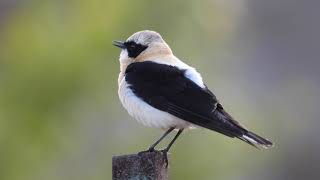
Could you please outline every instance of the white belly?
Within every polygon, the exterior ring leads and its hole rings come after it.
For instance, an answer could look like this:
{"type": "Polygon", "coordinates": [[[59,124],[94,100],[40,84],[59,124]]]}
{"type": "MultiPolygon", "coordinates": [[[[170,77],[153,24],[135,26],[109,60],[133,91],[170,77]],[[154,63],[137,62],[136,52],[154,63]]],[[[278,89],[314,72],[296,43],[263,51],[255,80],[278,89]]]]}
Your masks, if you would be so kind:
{"type": "Polygon", "coordinates": [[[120,80],[118,93],[121,102],[124,107],[132,117],[133,117],[139,122],[146,126],[157,128],[166,129],[173,127],[177,128],[178,129],[191,127],[191,124],[166,112],[157,109],[151,106],[136,96],[128,86],[127,82],[126,82],[124,77],[120,80]]]}

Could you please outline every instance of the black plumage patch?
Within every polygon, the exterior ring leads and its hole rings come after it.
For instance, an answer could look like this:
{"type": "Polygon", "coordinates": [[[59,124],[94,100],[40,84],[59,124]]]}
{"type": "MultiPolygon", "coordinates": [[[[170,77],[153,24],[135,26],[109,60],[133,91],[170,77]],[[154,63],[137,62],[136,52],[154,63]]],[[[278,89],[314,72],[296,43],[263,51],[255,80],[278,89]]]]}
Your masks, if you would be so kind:
{"type": "Polygon", "coordinates": [[[140,44],[138,44],[133,41],[128,41],[124,43],[125,46],[128,52],[128,56],[132,58],[135,58],[148,47],[140,44]]]}
{"type": "Polygon", "coordinates": [[[218,102],[214,94],[206,88],[202,88],[191,80],[185,77],[185,71],[173,66],[155,63],[150,61],[146,61],[144,62],[138,62],[130,64],[127,68],[125,74],[125,79],[129,85],[134,94],[153,107],[166,112],[192,123],[221,133],[231,137],[235,137],[240,136],[247,132],[244,128],[243,128],[226,113],[218,102]]]}

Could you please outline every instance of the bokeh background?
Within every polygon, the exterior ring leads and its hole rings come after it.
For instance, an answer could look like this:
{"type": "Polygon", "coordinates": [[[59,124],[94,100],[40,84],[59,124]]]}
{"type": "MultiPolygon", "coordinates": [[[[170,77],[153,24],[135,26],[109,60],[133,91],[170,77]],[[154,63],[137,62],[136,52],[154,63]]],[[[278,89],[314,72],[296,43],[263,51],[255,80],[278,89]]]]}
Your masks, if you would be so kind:
{"type": "Polygon", "coordinates": [[[320,97],[320,40],[319,1],[279,0],[207,0],[203,1],[183,0],[174,1],[170,0],[154,1],[144,0],[128,1],[122,0],[51,0],[0,0],[0,180],[100,180],[111,179],[111,156],[138,152],[145,149],[161,135],[162,131],[143,127],[129,116],[118,101],[117,92],[117,79],[119,71],[118,59],[120,51],[111,45],[112,40],[123,40],[136,31],[147,29],[155,30],[161,33],[176,55],[200,71],[209,86],[235,118],[254,131],[273,140],[276,145],[272,150],[259,151],[239,141],[205,130],[193,130],[183,134],[172,149],[171,156],[170,178],[176,180],[189,180],[193,179],[208,180],[216,179],[229,180],[283,180],[318,179],[320,175],[320,130],[320,111],[319,107],[320,97]]]}

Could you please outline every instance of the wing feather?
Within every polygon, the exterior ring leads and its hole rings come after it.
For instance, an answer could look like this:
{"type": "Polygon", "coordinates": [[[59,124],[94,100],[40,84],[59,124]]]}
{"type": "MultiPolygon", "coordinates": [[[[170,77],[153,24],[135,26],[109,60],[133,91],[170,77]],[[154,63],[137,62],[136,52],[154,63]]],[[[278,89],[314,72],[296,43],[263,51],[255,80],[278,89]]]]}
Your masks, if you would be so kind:
{"type": "Polygon", "coordinates": [[[236,123],[230,117],[226,117],[221,111],[222,107],[218,102],[214,94],[206,88],[202,88],[185,76],[185,70],[178,69],[177,67],[146,61],[145,62],[133,63],[129,65],[126,71],[126,80],[130,85],[130,87],[136,95],[152,106],[163,111],[167,112],[184,120],[199,126],[210,129],[231,137],[241,136],[246,130],[236,123]]]}

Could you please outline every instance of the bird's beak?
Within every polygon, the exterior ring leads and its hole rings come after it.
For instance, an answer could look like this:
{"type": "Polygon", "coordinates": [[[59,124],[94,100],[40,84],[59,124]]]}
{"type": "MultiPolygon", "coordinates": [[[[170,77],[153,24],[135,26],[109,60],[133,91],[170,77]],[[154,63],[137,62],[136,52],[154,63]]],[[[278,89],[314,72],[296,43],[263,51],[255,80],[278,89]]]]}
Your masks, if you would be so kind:
{"type": "Polygon", "coordinates": [[[113,45],[118,47],[122,49],[126,48],[125,47],[125,45],[123,41],[113,41],[113,45]]]}

